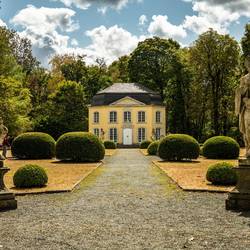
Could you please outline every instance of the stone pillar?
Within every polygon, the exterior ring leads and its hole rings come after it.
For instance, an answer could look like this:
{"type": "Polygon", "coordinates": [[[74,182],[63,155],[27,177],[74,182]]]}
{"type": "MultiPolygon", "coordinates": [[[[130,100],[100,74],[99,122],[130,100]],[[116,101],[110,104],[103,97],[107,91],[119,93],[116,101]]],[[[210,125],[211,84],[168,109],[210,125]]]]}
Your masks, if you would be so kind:
{"type": "Polygon", "coordinates": [[[7,190],[7,189],[4,183],[4,176],[10,169],[6,167],[4,167],[4,161],[1,160],[0,163],[0,211],[10,210],[18,208],[17,207],[17,202],[15,199],[15,195],[7,190]]]}
{"type": "Polygon", "coordinates": [[[237,172],[238,178],[237,184],[235,189],[229,193],[228,198],[226,201],[226,210],[250,211],[250,159],[248,158],[246,159],[240,159],[239,162],[239,166],[235,168],[236,172],[237,172]]]}

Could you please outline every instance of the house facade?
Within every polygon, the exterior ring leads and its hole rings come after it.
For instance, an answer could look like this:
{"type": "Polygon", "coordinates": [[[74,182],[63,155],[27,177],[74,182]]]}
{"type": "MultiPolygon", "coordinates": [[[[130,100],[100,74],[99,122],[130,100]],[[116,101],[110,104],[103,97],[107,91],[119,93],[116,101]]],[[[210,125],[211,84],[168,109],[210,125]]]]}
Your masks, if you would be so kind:
{"type": "Polygon", "coordinates": [[[100,137],[103,141],[110,140],[123,145],[136,145],[145,140],[158,139],[165,135],[166,121],[166,109],[159,94],[137,83],[116,83],[111,86],[99,92],[94,96],[91,104],[89,107],[89,131],[100,137]]]}

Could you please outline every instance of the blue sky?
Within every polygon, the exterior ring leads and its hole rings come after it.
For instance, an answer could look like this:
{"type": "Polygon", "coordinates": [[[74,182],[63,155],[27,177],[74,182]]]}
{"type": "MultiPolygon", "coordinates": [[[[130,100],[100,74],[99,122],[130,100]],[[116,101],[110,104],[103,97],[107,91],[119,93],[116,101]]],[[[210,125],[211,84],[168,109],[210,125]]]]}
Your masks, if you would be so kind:
{"type": "Polygon", "coordinates": [[[42,62],[46,66],[49,60],[54,54],[67,53],[77,53],[87,55],[86,59],[88,63],[93,63],[97,57],[102,57],[109,63],[121,56],[130,53],[136,46],[138,42],[148,37],[157,36],[165,38],[173,38],[182,44],[182,46],[187,46],[191,43],[203,32],[212,27],[220,33],[229,33],[238,40],[243,36],[245,24],[250,21],[250,0],[137,0],[2,0],[0,15],[0,25],[5,25],[18,31],[21,36],[27,37],[32,41],[34,53],[42,62]]]}

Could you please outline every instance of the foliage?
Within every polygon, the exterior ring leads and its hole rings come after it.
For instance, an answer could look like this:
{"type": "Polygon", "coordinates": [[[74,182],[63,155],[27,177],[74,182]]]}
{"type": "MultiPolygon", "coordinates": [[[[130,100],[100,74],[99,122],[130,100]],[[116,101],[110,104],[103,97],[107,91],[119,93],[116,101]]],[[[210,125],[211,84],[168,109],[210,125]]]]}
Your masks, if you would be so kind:
{"type": "Polygon", "coordinates": [[[162,39],[158,37],[150,38],[144,41],[139,43],[138,46],[132,53],[128,63],[128,67],[129,75],[131,80],[143,84],[153,90],[159,91],[162,97],[164,96],[164,90],[166,86],[167,81],[173,77],[174,72],[175,60],[175,52],[180,48],[179,44],[171,39],[162,39]]]}
{"type": "Polygon", "coordinates": [[[233,165],[229,163],[225,162],[220,162],[209,167],[207,171],[206,178],[208,181],[215,185],[235,185],[237,181],[237,176],[236,172],[233,168],[233,165]]]}
{"type": "Polygon", "coordinates": [[[58,140],[56,144],[56,157],[61,160],[77,162],[97,162],[103,159],[105,154],[105,149],[103,144],[99,139],[99,138],[94,135],[90,133],[84,132],[70,132],[61,136],[58,140]]]}
{"type": "Polygon", "coordinates": [[[140,149],[147,149],[149,145],[150,145],[152,141],[146,140],[144,142],[143,140],[140,144],[140,149]]]}
{"type": "Polygon", "coordinates": [[[199,156],[200,152],[200,148],[198,142],[192,137],[188,135],[182,134],[171,134],[160,140],[159,146],[158,149],[158,156],[164,160],[176,161],[180,161],[186,159],[197,159],[199,156]]]}
{"type": "Polygon", "coordinates": [[[31,109],[31,102],[29,89],[24,87],[22,83],[12,78],[4,78],[0,77],[0,115],[3,119],[5,126],[7,126],[11,135],[16,135],[31,128],[31,123],[30,119],[28,115],[31,109]]]}
{"type": "Polygon", "coordinates": [[[48,108],[47,106],[48,113],[44,116],[37,118],[37,122],[35,125],[35,130],[51,134],[54,138],[58,138],[61,135],[67,132],[74,131],[82,131],[87,129],[87,107],[85,101],[84,91],[82,86],[78,83],[69,81],[62,81],[58,86],[57,90],[49,96],[48,108]]]}
{"type": "Polygon", "coordinates": [[[188,123],[187,118],[185,98],[188,91],[190,81],[183,63],[183,54],[179,44],[171,39],[165,39],[154,37],[139,43],[137,48],[132,53],[128,63],[128,70],[131,81],[139,82],[149,88],[160,93],[168,108],[168,119],[169,131],[174,133],[178,132],[183,133],[187,131],[187,125],[188,123]]]}
{"type": "Polygon", "coordinates": [[[15,173],[13,177],[13,182],[16,188],[28,188],[41,187],[45,186],[48,181],[48,177],[45,170],[41,167],[37,165],[33,165],[29,164],[30,165],[26,165],[18,169],[15,173]]]}
{"type": "Polygon", "coordinates": [[[55,141],[50,135],[43,133],[33,132],[29,132],[31,133],[25,133],[20,135],[16,137],[12,143],[11,151],[13,156],[20,159],[50,159],[54,157],[55,155],[55,141]]]}
{"type": "Polygon", "coordinates": [[[149,155],[157,155],[159,143],[159,141],[154,141],[148,146],[147,151],[149,155]]]}
{"type": "Polygon", "coordinates": [[[130,59],[130,56],[126,56],[128,55],[120,57],[118,60],[117,60],[112,63],[108,68],[108,71],[112,79],[113,84],[114,83],[118,83],[123,82],[121,83],[126,83],[130,81],[129,76],[128,67],[128,63],[130,59]]]}
{"type": "MultiPolygon", "coordinates": [[[[222,110],[223,106],[228,106],[229,100],[228,96],[231,86],[229,85],[231,76],[234,76],[236,70],[239,63],[239,46],[237,42],[228,35],[221,35],[211,29],[210,30],[200,35],[190,50],[190,65],[192,65],[196,83],[202,84],[200,88],[204,91],[205,103],[200,105],[206,109],[209,107],[209,117],[211,121],[211,128],[214,132],[217,135],[221,133],[223,124],[222,123],[227,117],[227,115],[222,116],[222,110]]],[[[194,94],[194,98],[198,97],[194,94]]]]}
{"type": "Polygon", "coordinates": [[[210,159],[235,159],[239,157],[240,147],[239,145],[233,138],[225,136],[216,136],[209,139],[204,143],[203,148],[203,156],[210,159]]]}
{"type": "Polygon", "coordinates": [[[248,23],[245,28],[245,33],[241,41],[242,48],[243,52],[243,57],[246,58],[248,56],[250,56],[250,23],[248,23]]]}
{"type": "Polygon", "coordinates": [[[104,145],[105,149],[116,149],[117,146],[115,142],[111,141],[104,141],[104,145]]]}

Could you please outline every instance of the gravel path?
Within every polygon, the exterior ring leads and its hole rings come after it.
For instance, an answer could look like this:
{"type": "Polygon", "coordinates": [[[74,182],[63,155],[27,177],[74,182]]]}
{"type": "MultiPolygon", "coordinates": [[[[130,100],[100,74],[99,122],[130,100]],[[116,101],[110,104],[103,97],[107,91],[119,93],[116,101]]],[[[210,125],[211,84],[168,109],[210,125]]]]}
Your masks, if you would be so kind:
{"type": "Polygon", "coordinates": [[[86,180],[78,190],[73,193],[28,196],[18,197],[18,210],[0,213],[0,249],[30,250],[28,249],[50,250],[63,249],[67,250],[76,249],[190,249],[250,249],[250,213],[236,213],[225,211],[224,206],[226,195],[222,194],[198,193],[189,193],[183,192],[170,182],[165,175],[151,165],[152,157],[145,157],[136,149],[121,149],[112,157],[105,158],[105,166],[99,169],[86,180]]]}

